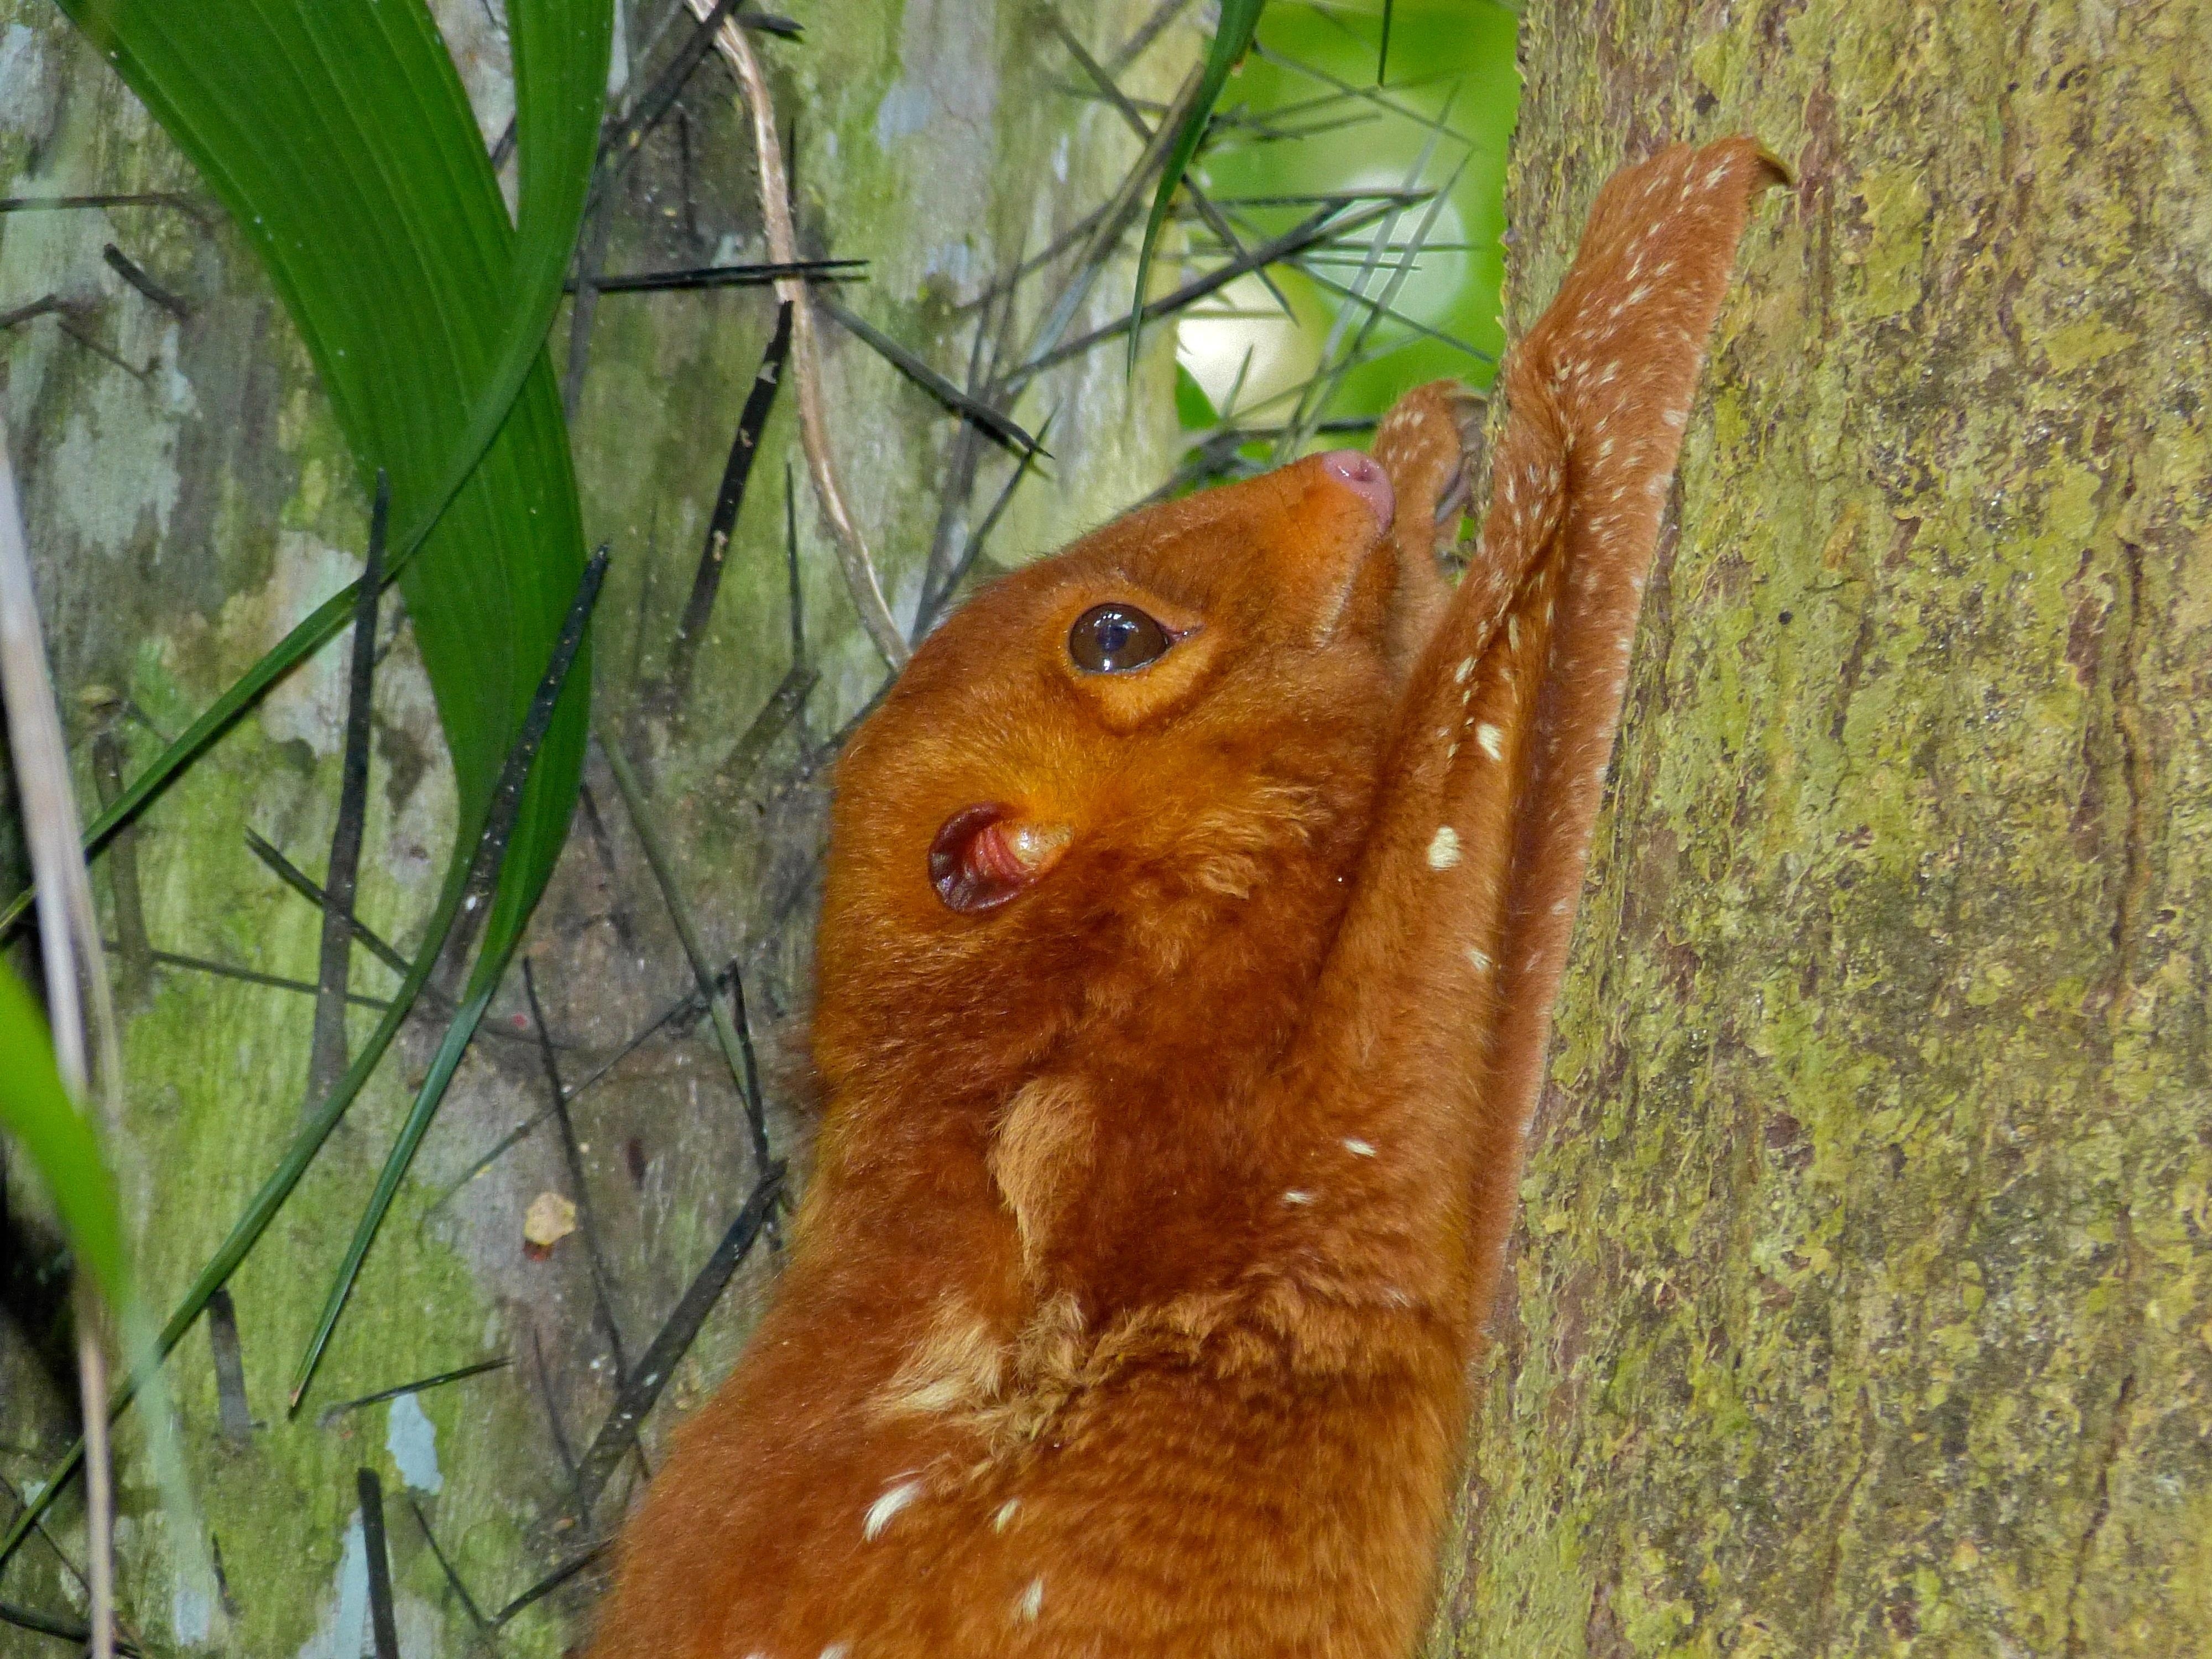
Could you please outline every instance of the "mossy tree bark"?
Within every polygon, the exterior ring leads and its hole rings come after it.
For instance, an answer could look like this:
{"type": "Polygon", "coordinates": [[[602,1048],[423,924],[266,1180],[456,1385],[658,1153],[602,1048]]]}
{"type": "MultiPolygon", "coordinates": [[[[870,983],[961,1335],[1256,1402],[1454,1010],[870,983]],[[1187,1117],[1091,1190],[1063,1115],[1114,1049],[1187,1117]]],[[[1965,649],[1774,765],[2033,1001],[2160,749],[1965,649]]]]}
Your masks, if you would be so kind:
{"type": "Polygon", "coordinates": [[[1486,1363],[1431,1652],[1470,1655],[2179,1654],[2212,1650],[2212,1100],[2206,1010],[2212,941],[2212,461],[2204,404],[2212,377],[2212,5],[1962,3],[1871,8],[1842,0],[1571,0],[1529,12],[1527,91],[1511,185],[1510,320],[1525,325],[1557,283],[1595,186],[1617,163],[1667,139],[1754,132],[1797,171],[1753,224],[1684,457],[1674,542],[1650,591],[1621,744],[1523,1192],[1524,1219],[1486,1363]]]}
{"type": "MultiPolygon", "coordinates": [[[[691,990],[691,974],[622,798],[595,755],[566,856],[526,943],[567,1085],[577,1090],[574,1163],[556,1131],[519,978],[505,990],[404,1184],[303,1411],[286,1417],[285,1385],[441,1023],[433,1009],[362,1098],[232,1285],[245,1390],[226,1413],[206,1328],[191,1332],[170,1366],[197,1491],[225,1574],[218,1596],[177,1583],[161,1503],[126,1443],[122,1610],[155,1649],[356,1658],[368,1586],[356,1468],[380,1472],[407,1659],[469,1650],[472,1623],[407,1505],[412,1500],[487,1613],[609,1528],[660,1432],[727,1369],[773,1271],[756,1250],[669,1381],[640,1458],[579,1525],[565,1467],[607,1414],[620,1364],[635,1362],[746,1196],[755,1174],[732,1079],[695,1008],[618,1058],[618,1050],[691,990]],[[583,1231],[527,1252],[523,1215],[543,1194],[579,1200],[605,1268],[595,1275],[583,1231]],[[502,1357],[509,1367],[320,1420],[331,1403],[502,1357]],[[538,1127],[457,1189],[477,1161],[533,1119],[538,1127]]],[[[367,505],[304,354],[249,253],[216,213],[121,206],[0,215],[0,313],[53,294],[66,306],[0,333],[40,592],[87,802],[103,772],[128,776],[311,606],[359,571],[367,505]],[[125,285],[102,252],[111,243],[182,299],[181,316],[125,285]]],[[[596,696],[643,776],[680,891],[713,966],[738,965],[769,1066],[774,1151],[803,1150],[796,1085],[774,1073],[779,1036],[802,1016],[827,742],[873,696],[884,672],[849,607],[800,462],[794,466],[805,672],[792,678],[783,463],[799,453],[787,391],[770,422],[684,702],[662,696],[732,429],[775,322],[773,297],[762,290],[599,296],[572,422],[588,535],[615,552],[596,625],[596,696]]],[[[312,982],[320,920],[245,849],[252,828],[319,879],[337,803],[348,645],[341,637],[193,768],[101,866],[127,997],[128,1101],[112,1139],[151,1303],[166,1311],[281,1153],[301,1111],[313,1000],[183,966],[185,956],[312,982]]],[[[1136,149],[1112,109],[1066,92],[1078,77],[1031,0],[921,0],[872,7],[792,1],[805,41],[762,40],[785,127],[797,131],[799,219],[814,252],[871,261],[843,302],[959,380],[992,277],[1058,236],[1110,192],[1136,149]]],[[[0,0],[0,197],[200,189],[143,110],[46,0],[0,0]]],[[[1032,430],[1053,410],[1054,461],[1015,495],[986,556],[1013,562],[1108,518],[1166,476],[1175,436],[1161,352],[1129,383],[1112,348],[1044,377],[1016,413],[1032,430]]],[[[622,272],[764,258],[750,138],[731,76],[710,58],[631,169],[606,229],[603,270],[622,272]]],[[[962,429],[933,400],[825,320],[825,373],[844,484],[902,622],[913,618],[962,429]]],[[[359,913],[405,950],[416,945],[453,835],[450,772],[404,617],[387,613],[359,913]]],[[[21,1175],[0,1190],[0,1472],[19,1488],[45,1474],[73,1433],[57,1249],[21,1175]]],[[[0,1580],[0,1601],[81,1617],[82,1518],[70,1501],[0,1580]]],[[[512,107],[496,5],[434,0],[489,143],[512,107]]],[[[616,95],[643,84],[690,23],[678,0],[620,7],[616,95]]],[[[588,1573],[503,1628],[502,1652],[556,1655],[580,1632],[588,1573]]],[[[1170,98],[1203,38],[1185,19],[1124,70],[1133,94],[1170,98]]],[[[974,452],[973,494],[945,520],[951,553],[982,519],[1014,464],[988,442],[974,452]]],[[[1156,9],[1150,0],[1062,9],[1104,60],[1156,9]]],[[[1124,259],[1074,314],[1078,331],[1118,316],[1130,293],[1124,259]]],[[[0,760],[0,896],[21,884],[4,756],[0,760]]],[[[1013,345],[1051,303],[1063,263],[1024,287],[1013,345]]],[[[61,1652],[52,1639],[0,1622],[0,1654],[61,1652]]],[[[395,980],[357,951],[354,990],[386,996],[395,980]]],[[[556,367],[574,362],[565,314],[550,343],[556,367]]]]}

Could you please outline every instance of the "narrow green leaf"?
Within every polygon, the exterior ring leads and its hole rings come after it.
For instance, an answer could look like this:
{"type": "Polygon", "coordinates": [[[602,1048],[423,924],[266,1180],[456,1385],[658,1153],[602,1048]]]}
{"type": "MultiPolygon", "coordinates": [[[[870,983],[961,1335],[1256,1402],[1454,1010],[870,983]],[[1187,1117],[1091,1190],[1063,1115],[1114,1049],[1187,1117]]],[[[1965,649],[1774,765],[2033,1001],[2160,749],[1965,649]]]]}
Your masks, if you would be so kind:
{"type": "MultiPolygon", "coordinates": [[[[289,1408],[295,1411],[349,1298],[363,1261],[415,1153],[474,1034],[518,940],[526,913],[515,926],[487,940],[472,972],[467,997],[449,1024],[439,1050],[383,1169],[329,1292],[315,1331],[298,1368],[289,1397],[289,1408]]],[[[490,810],[458,890],[462,909],[472,912],[497,889],[504,891],[503,868],[545,738],[566,701],[563,687],[583,653],[590,617],[599,599],[608,559],[604,546],[586,567],[521,727],[503,763],[490,810]]]]}
{"type": "MultiPolygon", "coordinates": [[[[392,475],[396,526],[390,564],[402,580],[455,767],[468,847],[584,560],[580,522],[563,423],[541,349],[560,295],[595,150],[611,36],[611,9],[601,0],[514,0],[508,9],[517,94],[519,227],[512,226],[459,79],[423,0],[204,0],[182,7],[151,0],[61,0],[206,178],[263,262],[307,346],[365,482],[381,466],[392,475]]],[[[485,936],[487,947],[518,926],[552,867],[580,778],[586,714],[580,688],[548,741],[485,936]]],[[[341,593],[300,625],[130,788],[93,831],[102,836],[167,782],[270,683],[337,631],[352,608],[341,593]]]]}
{"type": "Polygon", "coordinates": [[[94,1130],[70,1097],[59,1075],[46,1028],[32,996],[3,963],[0,963],[0,1126],[21,1144],[53,1200],[64,1231],[79,1263],[94,1277],[111,1306],[123,1306],[128,1297],[128,1273],[114,1186],[100,1154],[94,1130]]]}
{"type": "Polygon", "coordinates": [[[1139,252],[1129,327],[1129,368],[1133,371],[1140,337],[1139,323],[1145,305],[1150,269],[1160,231],[1168,217],[1174,197],[1204,137],[1212,112],[1231,74],[1251,43],[1265,0],[1221,0],[1219,21],[1205,64],[1195,97],[1169,151],[1156,191],[1139,252]]]}

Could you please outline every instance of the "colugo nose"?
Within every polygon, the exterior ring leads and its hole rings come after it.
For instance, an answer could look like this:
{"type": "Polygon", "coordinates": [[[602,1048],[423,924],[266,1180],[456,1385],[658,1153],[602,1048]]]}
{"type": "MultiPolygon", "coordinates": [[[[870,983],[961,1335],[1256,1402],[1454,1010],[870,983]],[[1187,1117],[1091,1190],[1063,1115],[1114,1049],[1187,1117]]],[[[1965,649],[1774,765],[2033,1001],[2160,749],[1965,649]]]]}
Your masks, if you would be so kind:
{"type": "Polygon", "coordinates": [[[1325,453],[1319,458],[1322,470],[1345,484],[1367,503],[1382,526],[1388,529],[1395,515],[1395,490],[1382,466],[1365,453],[1347,449],[1325,453]]]}

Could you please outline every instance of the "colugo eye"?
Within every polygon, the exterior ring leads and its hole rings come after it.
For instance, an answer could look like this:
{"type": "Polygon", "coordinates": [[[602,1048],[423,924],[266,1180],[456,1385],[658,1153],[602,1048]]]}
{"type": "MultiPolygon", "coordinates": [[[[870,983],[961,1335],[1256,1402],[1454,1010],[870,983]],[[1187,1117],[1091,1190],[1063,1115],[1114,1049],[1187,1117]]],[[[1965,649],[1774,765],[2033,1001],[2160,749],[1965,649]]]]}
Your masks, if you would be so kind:
{"type": "Polygon", "coordinates": [[[1100,673],[1125,672],[1148,665],[1165,653],[1175,641],[1159,622],[1135,606],[1120,602],[1107,602],[1088,608],[1075,621],[1068,635],[1067,647],[1071,659],[1084,672],[1100,673]]]}

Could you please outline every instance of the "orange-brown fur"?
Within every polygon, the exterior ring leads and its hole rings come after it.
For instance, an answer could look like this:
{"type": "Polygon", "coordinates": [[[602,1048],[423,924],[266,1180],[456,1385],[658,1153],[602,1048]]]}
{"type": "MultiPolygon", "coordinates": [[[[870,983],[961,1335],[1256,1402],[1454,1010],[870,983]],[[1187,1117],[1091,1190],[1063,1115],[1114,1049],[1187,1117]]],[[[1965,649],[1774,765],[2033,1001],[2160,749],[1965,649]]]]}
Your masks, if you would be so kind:
{"type": "Polygon", "coordinates": [[[928,641],[841,763],[819,953],[815,1047],[827,1104],[817,1160],[780,1294],[728,1386],[689,1424],[633,1521],[593,1651],[601,1659],[917,1659],[925,1656],[1403,1659],[1422,1619],[1465,1413],[1464,1377],[1495,1278],[1641,586],[1696,372],[1752,194],[1767,167],[1747,142],[1669,150],[1607,185],[1560,298],[1508,363],[1492,508],[1468,574],[1451,593],[1435,574],[1433,519],[1462,460],[1453,402],[1439,387],[1413,394],[1382,426],[1375,450],[1397,488],[1391,529],[1318,461],[1137,514],[993,586],[928,641]],[[937,826],[978,801],[1073,828],[1064,856],[1011,902],[974,915],[941,903],[923,868],[937,826]],[[1066,658],[1071,619],[1101,599],[1131,601],[1192,634],[1141,672],[1085,677],[1066,658]]]}

